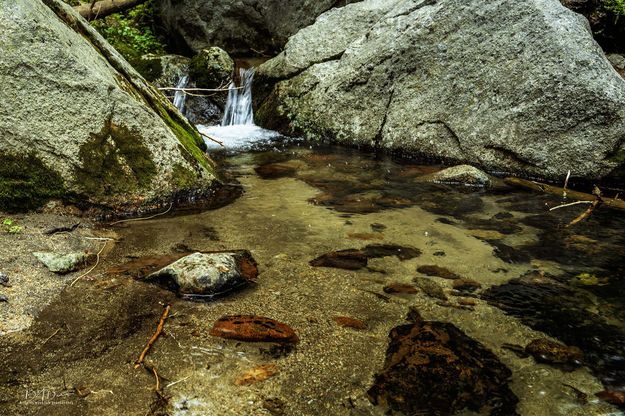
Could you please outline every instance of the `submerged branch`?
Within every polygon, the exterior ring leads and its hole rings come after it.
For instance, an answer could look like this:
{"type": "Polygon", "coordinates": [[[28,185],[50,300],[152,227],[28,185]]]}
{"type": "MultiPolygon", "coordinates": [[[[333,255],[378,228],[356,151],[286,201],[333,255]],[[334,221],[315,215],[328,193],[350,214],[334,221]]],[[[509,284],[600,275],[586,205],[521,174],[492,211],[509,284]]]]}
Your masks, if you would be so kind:
{"type": "MultiPolygon", "coordinates": [[[[514,177],[508,177],[503,180],[508,185],[529,189],[540,192],[551,194],[562,197],[564,189],[559,187],[537,182],[514,177]]],[[[583,201],[587,201],[593,203],[597,200],[597,196],[593,194],[576,191],[568,189],[566,192],[568,198],[572,200],[583,201]]],[[[601,197],[601,204],[604,206],[619,210],[625,211],[625,201],[615,198],[611,198],[601,197]]]]}

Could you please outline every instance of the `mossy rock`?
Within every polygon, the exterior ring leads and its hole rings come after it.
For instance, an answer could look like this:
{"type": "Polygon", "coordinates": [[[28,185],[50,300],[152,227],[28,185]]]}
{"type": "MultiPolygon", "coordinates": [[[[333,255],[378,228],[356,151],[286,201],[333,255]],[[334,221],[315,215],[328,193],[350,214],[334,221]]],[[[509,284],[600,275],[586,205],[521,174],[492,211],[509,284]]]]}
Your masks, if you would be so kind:
{"type": "Polygon", "coordinates": [[[65,186],[60,174],[49,167],[38,157],[33,153],[26,155],[9,154],[4,152],[0,152],[0,210],[11,212],[30,210],[39,208],[50,199],[61,197],[65,192],[65,186]]]}
{"type": "Polygon", "coordinates": [[[191,61],[189,69],[191,78],[195,81],[197,86],[201,88],[216,88],[228,82],[231,78],[234,71],[234,62],[227,52],[220,48],[216,47],[213,47],[200,51],[191,61]]]}
{"type": "Polygon", "coordinates": [[[142,143],[146,140],[138,133],[131,131],[124,127],[110,123],[100,134],[92,134],[91,138],[80,147],[79,157],[82,163],[81,167],[74,170],[78,186],[87,194],[91,196],[99,196],[121,194],[148,188],[157,171],[153,158],[148,148],[142,143]]]}

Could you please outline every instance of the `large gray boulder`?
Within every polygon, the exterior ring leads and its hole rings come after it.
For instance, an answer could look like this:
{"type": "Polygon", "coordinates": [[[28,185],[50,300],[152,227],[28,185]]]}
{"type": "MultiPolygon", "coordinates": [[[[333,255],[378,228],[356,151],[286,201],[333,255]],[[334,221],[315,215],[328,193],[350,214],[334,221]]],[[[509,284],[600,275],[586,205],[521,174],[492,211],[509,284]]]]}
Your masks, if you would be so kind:
{"type": "Polygon", "coordinates": [[[317,16],[333,7],[341,6],[358,0],[245,0],[157,0],[160,17],[172,39],[196,52],[212,46],[218,46],[233,54],[246,54],[271,53],[282,48],[290,36],[313,22],[317,16]]]}
{"type": "Polygon", "coordinates": [[[186,121],[165,97],[144,80],[90,25],[60,0],[1,0],[0,5],[0,103],[0,210],[14,210],[36,208],[50,198],[60,198],[98,209],[128,212],[151,209],[175,199],[207,193],[216,182],[212,171],[212,163],[201,149],[205,145],[196,129],[186,121]]]}
{"type": "Polygon", "coordinates": [[[491,169],[551,178],[562,177],[570,169],[574,175],[593,178],[608,174],[625,159],[625,81],[617,74],[593,39],[585,19],[565,8],[556,0],[533,0],[521,2],[514,0],[368,0],[329,11],[290,39],[283,53],[262,65],[258,70],[257,98],[260,102],[256,121],[264,127],[276,128],[287,134],[300,134],[312,139],[327,138],[340,143],[375,147],[476,165],[491,169]]]}

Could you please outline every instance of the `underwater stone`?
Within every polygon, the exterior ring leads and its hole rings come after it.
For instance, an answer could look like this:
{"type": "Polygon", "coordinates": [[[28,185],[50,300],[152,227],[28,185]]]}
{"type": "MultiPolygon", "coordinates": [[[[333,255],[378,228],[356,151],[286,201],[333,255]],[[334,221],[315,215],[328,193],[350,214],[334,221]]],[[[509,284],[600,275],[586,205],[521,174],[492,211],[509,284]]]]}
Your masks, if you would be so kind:
{"type": "Polygon", "coordinates": [[[34,252],[33,255],[47,267],[51,271],[55,273],[63,274],[78,270],[88,259],[88,255],[83,252],[77,252],[62,254],[51,252],[34,252]]]}
{"type": "Polygon", "coordinates": [[[9,278],[8,274],[4,272],[0,272],[0,285],[4,286],[5,287],[10,287],[9,278]]]}
{"type": "Polygon", "coordinates": [[[248,251],[237,251],[238,252],[203,253],[197,252],[183,257],[158,271],[147,276],[145,280],[163,284],[175,291],[180,295],[199,298],[204,297],[208,298],[221,295],[243,286],[254,280],[259,275],[256,262],[248,251]]]}
{"type": "Polygon", "coordinates": [[[565,366],[570,370],[582,364],[583,354],[579,348],[575,347],[570,347],[557,342],[552,341],[543,338],[534,340],[525,347],[525,351],[532,356],[539,362],[554,365],[565,366]]]}
{"type": "Polygon", "coordinates": [[[438,172],[416,178],[416,182],[430,182],[452,184],[457,184],[480,187],[489,187],[491,183],[491,179],[489,175],[474,167],[469,165],[459,165],[444,169],[438,172]]]}
{"type": "Polygon", "coordinates": [[[270,318],[253,315],[232,315],[230,316],[225,316],[216,321],[213,327],[210,331],[210,335],[223,338],[243,341],[256,342],[296,343],[300,340],[293,329],[285,324],[270,318]]]}
{"type": "Polygon", "coordinates": [[[417,322],[392,329],[389,335],[390,341],[383,370],[376,376],[374,385],[368,392],[371,400],[374,404],[387,406],[392,410],[412,415],[429,414],[452,415],[466,408],[473,411],[496,416],[510,416],[517,415],[516,406],[518,399],[507,385],[512,373],[493,353],[458,329],[454,324],[419,320],[417,311],[417,322]]]}

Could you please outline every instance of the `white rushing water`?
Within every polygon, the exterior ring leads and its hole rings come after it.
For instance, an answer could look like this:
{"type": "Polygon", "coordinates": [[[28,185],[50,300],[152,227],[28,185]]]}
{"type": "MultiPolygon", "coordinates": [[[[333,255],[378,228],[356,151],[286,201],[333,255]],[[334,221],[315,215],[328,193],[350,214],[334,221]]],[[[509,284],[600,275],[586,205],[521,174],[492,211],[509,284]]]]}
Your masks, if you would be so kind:
{"type": "MultiPolygon", "coordinates": [[[[233,81],[229,87],[228,97],[221,126],[212,126],[198,125],[197,127],[200,132],[218,140],[223,142],[225,148],[232,149],[234,148],[239,149],[248,148],[259,142],[266,141],[280,136],[280,134],[274,131],[264,129],[255,125],[252,103],[252,84],[255,71],[254,68],[247,69],[241,68],[239,73],[241,82],[239,87],[233,81]]],[[[206,143],[209,148],[222,148],[218,143],[205,139],[206,143]]]]}
{"type": "MultiPolygon", "coordinates": [[[[186,96],[185,92],[180,90],[176,90],[173,101],[174,106],[184,115],[185,114],[185,110],[186,96]]],[[[181,77],[176,86],[176,88],[181,89],[186,88],[188,83],[189,78],[188,74],[181,77]]]]}

